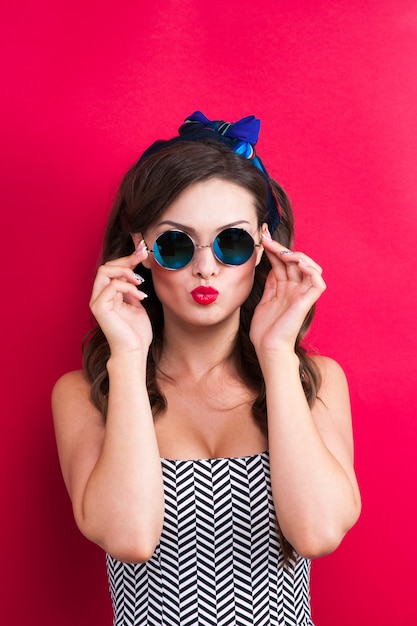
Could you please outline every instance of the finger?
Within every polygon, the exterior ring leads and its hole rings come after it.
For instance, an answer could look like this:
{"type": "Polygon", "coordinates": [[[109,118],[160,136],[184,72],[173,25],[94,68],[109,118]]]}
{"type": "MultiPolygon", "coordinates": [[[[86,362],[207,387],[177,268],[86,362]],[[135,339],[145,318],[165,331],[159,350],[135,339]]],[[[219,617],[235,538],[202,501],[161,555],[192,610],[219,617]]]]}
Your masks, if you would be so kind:
{"type": "Polygon", "coordinates": [[[285,254],[281,252],[281,257],[288,267],[296,267],[298,263],[302,262],[306,265],[312,267],[321,275],[323,271],[322,267],[312,259],[303,253],[297,252],[285,253],[285,254]]]}
{"type": "Polygon", "coordinates": [[[286,248],[271,239],[267,238],[265,234],[262,234],[263,240],[262,244],[265,252],[270,262],[275,276],[277,280],[284,280],[287,278],[286,265],[280,253],[286,250],[286,248]]]}
{"type": "Polygon", "coordinates": [[[295,251],[289,251],[284,250],[280,252],[282,260],[290,264],[293,263],[297,263],[301,261],[307,265],[311,266],[315,268],[319,274],[323,273],[322,267],[310,257],[303,252],[295,251]]]}
{"type": "Polygon", "coordinates": [[[315,267],[317,271],[321,274],[323,270],[319,264],[317,263],[310,257],[303,252],[290,250],[278,242],[271,239],[264,235],[262,235],[263,239],[264,248],[267,253],[270,252],[268,256],[272,264],[272,254],[276,255],[280,260],[286,264],[292,264],[297,263],[300,259],[308,265],[315,267]]]}
{"type": "Polygon", "coordinates": [[[298,265],[299,270],[303,276],[303,280],[304,284],[310,287],[320,295],[327,287],[325,282],[320,272],[313,266],[306,263],[300,258],[298,265]]]}
{"type": "Polygon", "coordinates": [[[144,292],[137,289],[136,288],[135,292],[126,294],[123,295],[123,300],[126,304],[137,307],[141,307],[142,305],[142,301],[148,297],[148,295],[144,292]]]}
{"type": "Polygon", "coordinates": [[[297,282],[302,282],[304,273],[300,270],[300,265],[306,266],[312,268],[320,275],[322,275],[323,271],[321,267],[309,257],[303,253],[281,251],[280,256],[282,257],[287,268],[287,273],[288,279],[297,282]]]}
{"type": "Polygon", "coordinates": [[[323,268],[315,261],[310,257],[304,253],[300,252],[293,252],[294,256],[296,257],[298,261],[304,263],[304,264],[314,268],[320,275],[323,273],[323,268]]]}
{"type": "Polygon", "coordinates": [[[144,281],[143,277],[138,274],[130,267],[108,263],[99,267],[93,287],[92,292],[92,299],[96,299],[98,296],[109,283],[116,278],[137,286],[143,283],[144,281]]]}
{"type": "Polygon", "coordinates": [[[110,281],[99,293],[97,296],[92,295],[90,302],[90,307],[93,312],[103,306],[108,308],[110,304],[112,308],[118,296],[122,295],[122,302],[127,298],[131,301],[141,301],[148,296],[142,291],[138,290],[136,286],[122,279],[116,278],[110,281]]]}
{"type": "Polygon", "coordinates": [[[143,283],[143,278],[132,270],[148,256],[148,253],[145,242],[142,240],[138,245],[134,253],[128,256],[115,259],[107,262],[98,269],[97,275],[93,287],[93,296],[97,297],[98,293],[109,283],[109,280],[118,276],[122,277],[128,281],[138,284],[143,283]]]}
{"type": "Polygon", "coordinates": [[[119,297],[119,302],[124,302],[128,297],[140,301],[148,296],[143,291],[139,290],[133,285],[122,280],[114,279],[102,290],[96,299],[91,298],[91,304],[93,308],[97,304],[98,306],[112,304],[115,299],[119,297]]]}
{"type": "Polygon", "coordinates": [[[130,255],[110,260],[103,264],[103,267],[120,266],[133,268],[147,258],[148,254],[148,250],[143,239],[138,245],[133,253],[130,255]]]}
{"type": "Polygon", "coordinates": [[[144,278],[129,267],[125,267],[118,265],[104,265],[99,268],[98,272],[107,283],[114,278],[120,278],[128,282],[140,284],[144,282],[144,278]]]}
{"type": "Polygon", "coordinates": [[[290,281],[298,283],[301,283],[303,279],[303,275],[298,266],[299,259],[296,257],[292,251],[283,250],[276,248],[272,249],[265,249],[265,251],[271,264],[274,275],[277,281],[290,281]]]}

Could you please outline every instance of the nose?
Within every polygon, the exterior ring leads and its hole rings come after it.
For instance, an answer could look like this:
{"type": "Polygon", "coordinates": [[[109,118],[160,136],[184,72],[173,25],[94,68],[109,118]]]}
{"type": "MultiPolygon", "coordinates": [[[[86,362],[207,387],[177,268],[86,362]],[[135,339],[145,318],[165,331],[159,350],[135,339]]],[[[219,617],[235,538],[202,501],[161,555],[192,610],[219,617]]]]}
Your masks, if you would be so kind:
{"type": "Polygon", "coordinates": [[[195,250],[192,262],[192,266],[193,274],[205,278],[218,274],[219,263],[215,257],[211,245],[195,245],[195,250]]]}

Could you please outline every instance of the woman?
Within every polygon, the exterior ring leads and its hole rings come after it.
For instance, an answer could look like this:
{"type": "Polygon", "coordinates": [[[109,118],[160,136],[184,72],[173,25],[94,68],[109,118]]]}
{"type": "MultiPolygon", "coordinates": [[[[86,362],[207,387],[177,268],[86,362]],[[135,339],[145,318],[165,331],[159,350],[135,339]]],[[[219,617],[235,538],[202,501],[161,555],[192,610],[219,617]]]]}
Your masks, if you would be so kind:
{"type": "Polygon", "coordinates": [[[187,119],[176,138],[154,143],[124,177],[110,217],[104,242],[103,261],[94,283],[90,305],[97,324],[84,349],[84,370],[67,374],[58,381],[53,391],[53,409],[60,461],[80,532],[106,550],[115,625],[128,624],[292,624],[311,625],[309,590],[310,559],[333,551],[360,515],[360,497],[354,472],[350,407],[346,379],[340,367],[330,358],[308,355],[300,342],[310,323],[315,303],[325,289],[321,268],[304,253],[291,251],[294,230],[291,209],[283,189],[269,177],[254,149],[260,122],[251,116],[233,124],[211,122],[198,111],[187,119]]]}

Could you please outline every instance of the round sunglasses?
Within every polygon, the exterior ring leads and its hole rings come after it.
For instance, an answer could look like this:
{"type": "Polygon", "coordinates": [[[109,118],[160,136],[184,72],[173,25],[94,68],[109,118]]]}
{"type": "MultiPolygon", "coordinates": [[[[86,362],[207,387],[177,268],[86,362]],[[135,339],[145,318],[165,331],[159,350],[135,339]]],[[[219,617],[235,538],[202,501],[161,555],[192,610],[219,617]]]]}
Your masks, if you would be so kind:
{"type": "Polygon", "coordinates": [[[189,235],[180,230],[168,230],[157,237],[152,248],[147,251],[153,254],[157,263],[165,269],[176,270],[184,268],[191,262],[196,248],[206,248],[211,247],[215,258],[221,263],[228,266],[236,266],[241,265],[248,261],[254,252],[255,247],[261,247],[246,230],[238,228],[227,228],[219,233],[211,244],[201,245],[196,244],[189,235]]]}

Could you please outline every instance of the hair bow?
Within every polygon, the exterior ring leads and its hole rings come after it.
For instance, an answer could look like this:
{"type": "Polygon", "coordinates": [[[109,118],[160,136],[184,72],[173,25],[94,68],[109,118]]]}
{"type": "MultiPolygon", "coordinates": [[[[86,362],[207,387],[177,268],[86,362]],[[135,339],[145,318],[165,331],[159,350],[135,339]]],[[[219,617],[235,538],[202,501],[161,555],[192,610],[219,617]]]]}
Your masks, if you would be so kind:
{"type": "Polygon", "coordinates": [[[214,121],[209,120],[201,111],[195,111],[193,114],[187,117],[182,125],[179,129],[179,135],[185,139],[190,140],[199,140],[208,135],[203,131],[209,130],[213,132],[213,138],[217,138],[227,144],[233,152],[249,160],[260,170],[268,185],[268,198],[267,202],[268,216],[268,225],[271,233],[275,230],[279,223],[282,216],[281,208],[275,193],[272,187],[270,178],[262,162],[256,153],[255,146],[258,140],[261,122],[253,115],[245,117],[235,123],[225,122],[220,120],[214,121]]]}
{"type": "Polygon", "coordinates": [[[254,152],[254,146],[257,142],[260,129],[260,121],[254,116],[248,116],[234,123],[219,121],[211,121],[203,114],[199,111],[196,111],[186,119],[180,130],[180,134],[185,134],[197,125],[207,128],[224,136],[236,141],[240,144],[247,144],[245,147],[249,154],[248,159],[254,152]]]}
{"type": "Polygon", "coordinates": [[[262,162],[256,153],[255,149],[260,129],[260,120],[252,116],[247,116],[234,123],[219,121],[210,121],[201,111],[197,111],[187,117],[179,129],[179,135],[167,141],[159,140],[153,143],[142,155],[139,162],[168,145],[183,141],[201,141],[209,137],[217,140],[227,145],[232,151],[253,163],[261,173],[267,184],[267,197],[268,227],[271,233],[275,231],[282,217],[282,211],[277,197],[272,185],[271,180],[262,162]]]}

